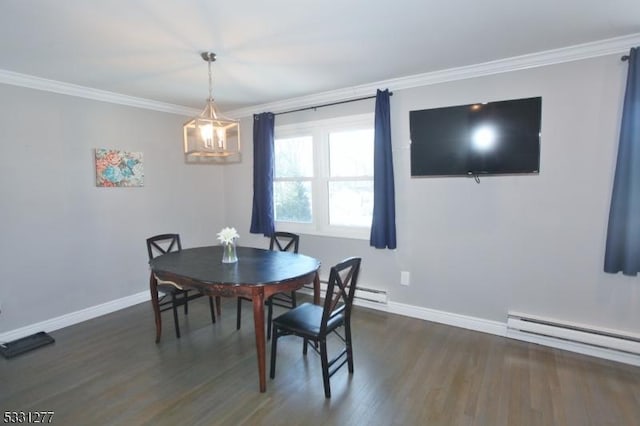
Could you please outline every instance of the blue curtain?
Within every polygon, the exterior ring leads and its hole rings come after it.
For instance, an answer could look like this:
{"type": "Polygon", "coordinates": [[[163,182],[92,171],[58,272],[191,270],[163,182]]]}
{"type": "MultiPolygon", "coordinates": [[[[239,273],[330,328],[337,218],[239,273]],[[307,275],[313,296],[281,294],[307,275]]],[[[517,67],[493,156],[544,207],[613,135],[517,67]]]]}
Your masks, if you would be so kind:
{"type": "Polygon", "coordinates": [[[376,95],[375,118],[374,151],[374,198],[373,215],[370,239],[370,245],[376,248],[383,248],[396,249],[395,203],[394,177],[392,153],[390,118],[390,106],[389,102],[390,94],[388,90],[378,90],[376,95]]]}
{"type": "Polygon", "coordinates": [[[616,168],[612,193],[607,236],[604,271],[611,273],[621,272],[625,275],[636,275],[640,270],[640,67],[637,47],[630,50],[627,81],[623,110],[616,168]]]}
{"type": "Polygon", "coordinates": [[[271,236],[274,230],[273,189],[274,163],[274,114],[267,112],[254,115],[253,132],[253,149],[254,157],[253,180],[253,186],[254,192],[250,233],[261,233],[265,236],[271,236]]]}

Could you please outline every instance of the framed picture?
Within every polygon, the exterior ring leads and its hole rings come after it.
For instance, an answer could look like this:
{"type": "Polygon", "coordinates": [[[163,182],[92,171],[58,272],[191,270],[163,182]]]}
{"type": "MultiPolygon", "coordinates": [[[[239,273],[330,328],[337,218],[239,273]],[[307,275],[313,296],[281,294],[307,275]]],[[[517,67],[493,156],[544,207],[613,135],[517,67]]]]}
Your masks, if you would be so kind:
{"type": "Polygon", "coordinates": [[[96,186],[101,187],[142,187],[144,183],[143,160],[143,156],[142,152],[131,152],[109,149],[95,149],[96,179],[96,186]]]}

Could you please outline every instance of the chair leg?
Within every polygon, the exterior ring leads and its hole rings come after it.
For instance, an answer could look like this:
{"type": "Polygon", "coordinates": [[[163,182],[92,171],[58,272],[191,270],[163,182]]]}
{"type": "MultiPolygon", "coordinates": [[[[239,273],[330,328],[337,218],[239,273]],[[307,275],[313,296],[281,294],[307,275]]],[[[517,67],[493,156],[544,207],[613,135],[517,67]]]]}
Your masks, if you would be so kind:
{"type": "Polygon", "coordinates": [[[216,319],[215,315],[213,299],[210,295],[209,297],[210,312],[211,314],[212,323],[216,323],[216,319]]]}
{"type": "Polygon", "coordinates": [[[271,349],[270,372],[270,378],[272,379],[275,377],[276,361],[277,346],[278,334],[277,328],[274,327],[272,339],[271,349]]]}
{"type": "Polygon", "coordinates": [[[272,300],[270,297],[267,301],[268,308],[267,323],[267,340],[271,339],[271,326],[272,322],[273,306],[272,300]]]}
{"type": "Polygon", "coordinates": [[[183,293],[184,301],[184,314],[187,315],[188,313],[188,291],[184,291],[183,293]]]}
{"type": "Polygon", "coordinates": [[[298,307],[297,306],[296,292],[294,291],[291,292],[292,308],[298,307]]]}
{"type": "Polygon", "coordinates": [[[303,343],[303,355],[307,355],[307,351],[308,349],[307,347],[308,343],[308,339],[304,338],[303,343]]]}
{"type": "MultiPolygon", "coordinates": [[[[162,329],[161,328],[162,324],[161,317],[161,312],[160,310],[158,298],[154,298],[152,294],[152,301],[151,299],[153,310],[154,310],[154,314],[156,326],[156,336],[155,343],[160,343],[162,329]]],[[[156,294],[157,296],[157,291],[156,294]]]]}
{"type": "Polygon", "coordinates": [[[345,338],[346,350],[348,365],[348,370],[351,375],[354,371],[353,355],[352,348],[352,341],[351,334],[350,323],[348,320],[345,324],[345,338]]]}
{"type": "Polygon", "coordinates": [[[172,308],[174,320],[176,335],[176,336],[179,340],[180,337],[180,332],[178,316],[177,309],[177,302],[176,298],[175,293],[171,293],[172,301],[172,308]]]}
{"type": "Polygon", "coordinates": [[[326,339],[322,339],[320,342],[320,352],[322,368],[323,382],[325,397],[330,399],[331,395],[329,377],[329,372],[328,355],[327,350],[326,339]]]}
{"type": "Polygon", "coordinates": [[[242,304],[242,300],[239,296],[237,299],[237,314],[236,329],[239,330],[241,326],[241,314],[242,304]]]}

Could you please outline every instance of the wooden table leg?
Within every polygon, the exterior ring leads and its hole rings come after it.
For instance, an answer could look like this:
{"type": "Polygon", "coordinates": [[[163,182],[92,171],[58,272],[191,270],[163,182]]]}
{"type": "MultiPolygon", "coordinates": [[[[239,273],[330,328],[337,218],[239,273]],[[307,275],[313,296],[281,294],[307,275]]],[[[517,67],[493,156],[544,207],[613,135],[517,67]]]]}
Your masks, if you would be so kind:
{"type": "Polygon", "coordinates": [[[258,362],[259,380],[259,384],[260,392],[266,392],[266,356],[264,322],[264,292],[261,287],[259,290],[255,291],[252,296],[256,345],[258,362]]]}
{"type": "Polygon", "coordinates": [[[221,312],[222,314],[221,307],[221,297],[219,296],[215,296],[215,299],[216,309],[218,317],[221,317],[221,312]]]}
{"type": "Polygon", "coordinates": [[[314,294],[313,299],[315,305],[320,305],[320,283],[319,272],[316,272],[313,283],[314,290],[314,294]]]}
{"type": "Polygon", "coordinates": [[[153,272],[151,272],[150,277],[150,289],[152,306],[154,311],[155,322],[156,328],[156,338],[155,342],[159,343],[161,336],[161,331],[162,327],[161,316],[159,306],[158,294],[157,285],[157,280],[153,272]]]}

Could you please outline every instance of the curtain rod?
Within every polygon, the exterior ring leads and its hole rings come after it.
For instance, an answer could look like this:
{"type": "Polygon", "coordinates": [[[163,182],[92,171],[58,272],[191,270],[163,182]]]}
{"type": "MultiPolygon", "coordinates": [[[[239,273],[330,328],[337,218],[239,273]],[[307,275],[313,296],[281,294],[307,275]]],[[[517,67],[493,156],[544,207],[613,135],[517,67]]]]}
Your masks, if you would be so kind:
{"type": "MultiPolygon", "coordinates": [[[[320,105],[301,108],[282,112],[274,113],[275,116],[280,115],[309,110],[314,110],[318,108],[326,107],[331,106],[347,103],[370,99],[376,98],[376,94],[372,96],[362,97],[353,99],[324,104],[320,105]]],[[[389,92],[389,96],[392,96],[394,94],[391,92],[389,92]]]]}

